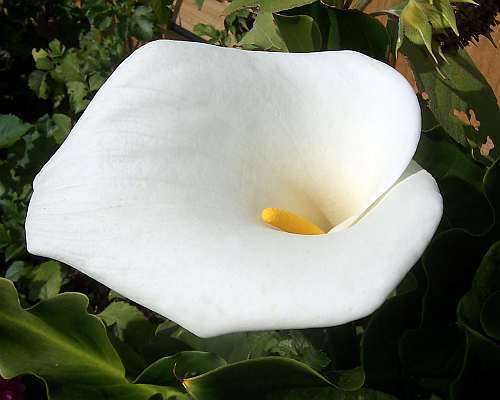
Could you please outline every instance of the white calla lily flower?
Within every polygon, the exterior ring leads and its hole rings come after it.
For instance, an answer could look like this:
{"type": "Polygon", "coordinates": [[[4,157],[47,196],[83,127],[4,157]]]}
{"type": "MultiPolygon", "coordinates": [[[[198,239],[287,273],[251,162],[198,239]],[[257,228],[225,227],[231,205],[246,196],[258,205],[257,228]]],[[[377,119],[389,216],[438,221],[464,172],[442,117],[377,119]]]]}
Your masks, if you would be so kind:
{"type": "Polygon", "coordinates": [[[358,53],[346,51],[299,54],[251,52],[193,43],[159,41],[143,46],[121,64],[96,95],[60,149],[36,176],[26,224],[28,251],[58,260],[74,267],[137,302],[173,320],[201,337],[238,331],[333,326],[360,318],[375,310],[421,256],[442,216],[442,200],[433,177],[411,161],[420,136],[420,110],[415,94],[405,79],[389,66],[358,53]]]}

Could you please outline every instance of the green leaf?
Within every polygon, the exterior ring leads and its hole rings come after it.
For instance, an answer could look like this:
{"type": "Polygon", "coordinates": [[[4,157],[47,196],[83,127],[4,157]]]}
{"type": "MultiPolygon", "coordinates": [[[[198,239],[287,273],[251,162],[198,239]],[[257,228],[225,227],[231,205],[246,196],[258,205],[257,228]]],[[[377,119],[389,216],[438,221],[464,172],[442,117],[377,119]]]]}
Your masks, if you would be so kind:
{"type": "Polygon", "coordinates": [[[428,280],[428,287],[423,302],[422,327],[431,327],[448,326],[456,322],[456,316],[457,304],[464,294],[469,290],[471,281],[482,257],[479,238],[470,235],[462,230],[454,229],[437,234],[424,254],[422,261],[428,280]]]}
{"type": "Polygon", "coordinates": [[[471,328],[475,330],[480,331],[481,330],[480,319],[480,314],[482,306],[483,305],[472,290],[464,294],[464,295],[460,300],[457,307],[457,318],[458,322],[471,328]]]}
{"type": "Polygon", "coordinates": [[[141,350],[141,354],[148,363],[154,362],[163,357],[169,356],[177,353],[183,351],[188,351],[192,349],[182,342],[176,339],[171,337],[170,334],[165,331],[161,332],[157,332],[153,338],[149,342],[145,344],[141,350]]]}
{"type": "Polygon", "coordinates": [[[186,330],[180,327],[177,331],[172,334],[172,337],[179,340],[195,350],[213,353],[218,355],[230,363],[247,359],[250,353],[250,345],[247,333],[238,333],[230,334],[209,338],[200,338],[186,330]]]}
{"type": "Polygon", "coordinates": [[[440,180],[450,177],[456,177],[461,179],[476,187],[477,189],[481,189],[484,172],[482,165],[474,161],[469,153],[455,142],[448,138],[442,128],[437,128],[429,132],[421,135],[420,141],[414,158],[421,166],[432,174],[435,179],[440,180]]]}
{"type": "Polygon", "coordinates": [[[361,358],[366,377],[366,386],[386,391],[396,391],[397,386],[408,384],[408,378],[403,375],[399,352],[399,341],[406,330],[416,328],[419,324],[421,304],[421,300],[415,291],[390,298],[375,312],[369,322],[363,337],[361,358]]]}
{"type": "Polygon", "coordinates": [[[354,323],[349,323],[343,325],[327,328],[324,331],[324,342],[319,342],[318,347],[325,350],[327,354],[332,360],[332,365],[334,369],[347,370],[352,369],[358,366],[360,362],[360,339],[356,333],[356,327],[354,323]]]}
{"type": "Polygon", "coordinates": [[[128,378],[133,379],[138,375],[146,368],[148,364],[144,357],[136,351],[127,343],[123,341],[118,338],[119,334],[118,328],[114,325],[110,326],[112,327],[107,327],[107,332],[109,339],[119,356],[125,369],[125,373],[128,378]]]}
{"type": "Polygon", "coordinates": [[[55,124],[57,129],[53,133],[54,139],[56,143],[61,144],[65,140],[69,133],[72,125],[70,117],[64,114],[57,113],[53,114],[52,118],[55,124]]]}
{"type": "Polygon", "coordinates": [[[437,64],[437,60],[432,51],[432,30],[431,19],[438,19],[438,15],[432,5],[419,0],[405,0],[395,6],[391,10],[385,11],[390,15],[396,15],[399,17],[398,32],[398,36],[395,49],[397,53],[404,41],[405,36],[415,45],[423,45],[437,64]],[[430,17],[432,13],[436,14],[434,17],[430,17]]]}
{"type": "Polygon", "coordinates": [[[183,380],[183,385],[189,394],[196,399],[211,400],[256,399],[278,390],[297,388],[316,387],[321,386],[326,387],[331,386],[330,382],[308,366],[294,360],[281,357],[267,357],[251,360],[243,361],[213,370],[207,373],[191,378],[183,380]]]}
{"type": "Polygon", "coordinates": [[[445,80],[429,61],[425,51],[420,47],[407,43],[401,48],[408,58],[420,92],[426,93],[429,99],[427,104],[437,120],[447,134],[457,142],[465,146],[469,143],[477,155],[493,160],[499,155],[500,132],[497,128],[500,124],[500,114],[495,94],[484,77],[477,69],[470,58],[464,50],[460,50],[447,54],[447,62],[440,66],[441,73],[446,77],[445,80]],[[469,120],[466,124],[459,117],[461,115],[469,120]],[[474,118],[479,122],[479,126],[475,125],[474,118]]]}
{"type": "Polygon", "coordinates": [[[483,329],[487,335],[496,340],[500,340],[500,291],[496,291],[487,298],[485,302],[481,311],[480,317],[480,321],[483,329]]]}
{"type": "Polygon", "coordinates": [[[124,301],[115,301],[110,304],[98,315],[106,324],[108,326],[116,325],[117,331],[117,337],[121,340],[128,343],[137,350],[140,350],[149,340],[153,338],[155,330],[155,326],[147,320],[142,312],[136,307],[124,301]]]}
{"type": "MultiPolygon", "coordinates": [[[[306,364],[315,370],[320,371],[330,364],[331,361],[324,352],[314,347],[312,343],[302,331],[296,330],[291,330],[287,336],[291,339],[284,340],[296,355],[290,357],[306,364]]],[[[358,373],[352,370],[339,372],[336,376],[344,382],[348,381],[351,383],[359,377],[358,373]]],[[[286,352],[279,355],[288,356],[286,352]]]]}
{"type": "Polygon", "coordinates": [[[146,6],[140,6],[136,7],[132,16],[130,19],[130,28],[131,34],[140,40],[147,41],[152,40],[154,35],[153,12],[151,8],[146,6]]]}
{"type": "Polygon", "coordinates": [[[495,292],[500,290],[500,240],[491,246],[482,260],[473,280],[473,289],[479,299],[483,302],[491,295],[495,292]]]}
{"type": "Polygon", "coordinates": [[[78,54],[74,51],[69,50],[64,56],[60,64],[55,67],[54,70],[50,73],[52,78],[58,82],[65,83],[74,81],[83,82],[84,80],[84,75],[81,70],[79,61],[78,54]]]}
{"type": "Polygon", "coordinates": [[[494,223],[494,214],[493,210],[484,194],[475,187],[462,179],[451,176],[440,180],[439,185],[444,204],[443,219],[448,228],[461,228],[469,233],[479,235],[487,233],[492,227],[494,223]]]}
{"type": "Polygon", "coordinates": [[[22,310],[13,284],[5,279],[0,279],[0,374],[4,378],[9,379],[22,374],[35,374],[47,384],[50,400],[84,400],[105,398],[111,400],[145,400],[159,392],[165,396],[180,394],[177,389],[148,385],[133,385],[125,379],[123,367],[119,358],[108,340],[103,324],[99,319],[87,313],[88,298],[80,293],[64,293],[43,302],[28,310],[22,310]]]}
{"type": "Polygon", "coordinates": [[[40,71],[35,69],[30,75],[28,81],[28,85],[39,98],[47,100],[49,96],[49,87],[47,83],[47,72],[40,71]]]}
{"type": "Polygon", "coordinates": [[[194,33],[199,36],[202,37],[206,36],[208,39],[208,43],[215,44],[227,47],[230,45],[231,40],[228,34],[225,30],[218,30],[213,26],[209,24],[204,24],[198,23],[193,28],[194,33]]]}
{"type": "Polygon", "coordinates": [[[495,211],[497,223],[500,222],[500,159],[499,159],[490,167],[489,167],[484,177],[484,190],[487,197],[490,203],[495,211]]]}
{"type": "Polygon", "coordinates": [[[426,13],[423,8],[425,4],[416,0],[406,0],[400,7],[399,16],[400,20],[399,24],[400,28],[400,43],[402,39],[402,35],[406,36],[411,42],[417,45],[424,45],[430,54],[434,57],[432,49],[432,26],[426,13]]]}
{"type": "Polygon", "coordinates": [[[151,0],[150,5],[152,9],[157,21],[163,25],[168,25],[172,16],[172,9],[170,8],[174,2],[171,0],[151,0]]]}
{"type": "Polygon", "coordinates": [[[122,359],[128,375],[135,376],[146,367],[146,361],[142,353],[144,348],[154,337],[155,326],[147,320],[141,311],[134,306],[124,301],[115,301],[110,304],[98,315],[105,323],[109,328],[109,336],[114,346],[122,359]]]}
{"type": "Polygon", "coordinates": [[[358,367],[348,370],[337,370],[329,377],[333,384],[342,389],[348,391],[355,391],[361,388],[365,381],[365,376],[364,371],[362,367],[358,367]]]}
{"type": "Polygon", "coordinates": [[[27,264],[22,261],[14,261],[9,267],[6,272],[5,277],[6,278],[14,282],[30,280],[32,278],[34,271],[32,266],[27,264]]]}
{"type": "Polygon", "coordinates": [[[453,325],[448,327],[430,328],[422,328],[408,331],[403,334],[399,344],[399,351],[405,375],[413,377],[418,380],[421,385],[434,392],[438,391],[438,394],[446,396],[450,384],[458,375],[462,367],[465,350],[465,336],[462,330],[453,325]]]}
{"type": "Polygon", "coordinates": [[[46,300],[51,298],[58,294],[62,285],[63,279],[63,274],[60,263],[54,261],[49,261],[39,265],[34,268],[29,287],[29,298],[31,301],[42,300],[46,300]]]}
{"type": "Polygon", "coordinates": [[[7,262],[12,260],[22,254],[25,253],[25,244],[23,243],[15,243],[8,246],[5,251],[5,261],[7,262]]]}
{"type": "Polygon", "coordinates": [[[53,67],[52,61],[50,59],[48,54],[45,50],[41,49],[37,51],[38,50],[34,49],[32,51],[32,55],[37,69],[47,71],[52,69],[53,67]]]}
{"type": "Polygon", "coordinates": [[[500,375],[500,346],[472,329],[465,328],[467,340],[466,353],[463,368],[459,376],[450,388],[451,400],[458,400],[485,399],[492,398],[491,395],[498,392],[498,378],[500,375]]]}
{"type": "Polygon", "coordinates": [[[227,15],[242,8],[258,8],[260,13],[273,13],[277,12],[291,9],[305,5],[310,4],[317,0],[234,0],[224,10],[224,14],[227,15]]]}
{"type": "Polygon", "coordinates": [[[432,5],[427,5],[429,20],[433,29],[440,31],[450,28],[458,37],[459,33],[456,23],[456,20],[454,11],[450,3],[450,0],[433,0],[432,5]]]}
{"type": "Polygon", "coordinates": [[[92,93],[92,91],[97,91],[102,85],[105,81],[105,78],[99,73],[95,73],[89,77],[89,89],[92,93]]]}
{"type": "Polygon", "coordinates": [[[0,149],[7,148],[11,146],[24,136],[33,126],[33,125],[24,122],[19,118],[13,115],[7,114],[0,114],[0,149]]]}
{"type": "Polygon", "coordinates": [[[321,33],[317,24],[311,16],[303,15],[288,16],[275,14],[274,19],[277,25],[279,31],[287,47],[289,52],[310,52],[319,51],[322,46],[322,40],[321,33]]]}
{"type": "Polygon", "coordinates": [[[384,26],[376,19],[368,15],[356,10],[329,9],[328,12],[330,23],[329,34],[327,44],[327,50],[354,50],[362,53],[382,61],[386,61],[388,56],[389,46],[389,36],[384,26]]]}
{"type": "Polygon", "coordinates": [[[65,48],[58,39],[53,39],[49,44],[50,54],[52,58],[55,58],[62,57],[65,51],[65,48]]]}
{"type": "Polygon", "coordinates": [[[429,108],[427,103],[422,97],[421,93],[418,98],[421,110],[422,118],[422,133],[428,133],[434,130],[438,130],[440,128],[439,124],[429,108]]]}
{"type": "Polygon", "coordinates": [[[70,99],[71,106],[75,113],[78,113],[84,110],[90,102],[89,100],[84,98],[88,95],[88,90],[86,85],[82,82],[76,81],[71,82],[67,82],[66,84],[70,99]]]}
{"type": "Polygon", "coordinates": [[[458,309],[458,317],[460,322],[473,329],[477,330],[481,330],[480,315],[485,304],[492,295],[500,290],[500,241],[496,241],[488,250],[480,263],[479,267],[475,273],[472,283],[472,287],[461,299],[458,309]]]}
{"type": "Polygon", "coordinates": [[[241,47],[252,50],[255,49],[283,51],[287,50],[285,43],[281,37],[275,24],[272,13],[261,13],[256,18],[253,26],[251,30],[245,34],[238,44],[241,47]]]}
{"type": "Polygon", "coordinates": [[[0,248],[5,246],[9,244],[11,240],[11,238],[9,232],[6,228],[4,224],[0,223],[0,248]]]}
{"type": "Polygon", "coordinates": [[[168,357],[161,358],[146,368],[137,378],[134,383],[149,384],[163,386],[174,385],[178,384],[181,380],[203,374],[212,370],[226,365],[226,361],[214,354],[210,353],[195,351],[184,351],[168,357]]]}

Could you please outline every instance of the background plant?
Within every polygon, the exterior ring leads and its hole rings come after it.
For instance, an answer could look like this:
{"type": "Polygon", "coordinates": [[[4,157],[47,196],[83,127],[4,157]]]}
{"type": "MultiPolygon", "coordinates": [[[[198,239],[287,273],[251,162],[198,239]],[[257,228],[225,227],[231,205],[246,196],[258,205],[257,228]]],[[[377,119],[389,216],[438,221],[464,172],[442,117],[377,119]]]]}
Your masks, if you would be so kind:
{"type": "Polygon", "coordinates": [[[163,37],[169,28],[173,6],[171,0],[90,0],[22,1],[0,1],[0,253],[0,310],[0,395],[9,389],[17,398],[88,399],[366,399],[466,399],[498,397],[497,379],[500,372],[500,188],[499,135],[500,115],[495,94],[463,48],[480,35],[488,36],[499,8],[497,1],[488,1],[406,0],[394,7],[370,15],[364,12],[370,0],[235,0],[227,7],[224,31],[202,24],[194,29],[214,44],[254,50],[301,52],[349,49],[359,51],[394,66],[397,57],[406,57],[413,72],[423,115],[423,132],[415,159],[437,179],[446,206],[439,230],[422,258],[378,311],[367,318],[334,328],[232,334],[210,339],[200,339],[170,321],[135,304],[62,263],[28,255],[25,245],[24,221],[34,176],[61,144],[103,82],[125,57],[144,42],[163,37]]]}

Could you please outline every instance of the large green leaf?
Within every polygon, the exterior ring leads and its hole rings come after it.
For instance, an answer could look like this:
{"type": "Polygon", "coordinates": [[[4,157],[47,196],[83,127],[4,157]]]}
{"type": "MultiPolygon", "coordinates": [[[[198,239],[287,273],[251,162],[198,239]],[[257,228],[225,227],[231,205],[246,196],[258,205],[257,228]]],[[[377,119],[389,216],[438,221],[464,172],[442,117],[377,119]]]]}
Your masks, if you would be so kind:
{"type": "Polygon", "coordinates": [[[24,136],[32,127],[32,125],[24,122],[16,116],[12,115],[8,115],[0,114],[0,149],[7,148],[11,146],[24,136]]]}
{"type": "Polygon", "coordinates": [[[45,100],[49,98],[49,94],[50,90],[48,85],[47,80],[48,73],[40,70],[34,70],[30,75],[28,81],[28,85],[38,97],[45,100]]]}
{"type": "Polygon", "coordinates": [[[142,351],[145,345],[149,343],[154,337],[155,326],[144,317],[143,313],[134,306],[124,301],[115,301],[110,304],[98,315],[105,323],[108,327],[108,331],[111,341],[123,361],[128,376],[135,376],[146,367],[147,363],[145,359],[142,355],[142,351]]]}
{"type": "Polygon", "coordinates": [[[500,375],[500,346],[472,329],[465,328],[467,340],[467,349],[463,368],[459,376],[453,384],[451,388],[451,400],[494,399],[498,393],[498,378],[500,375]]]}
{"type": "Polygon", "coordinates": [[[406,330],[416,328],[419,324],[421,304],[421,298],[415,291],[390,298],[373,314],[363,336],[362,345],[362,363],[366,376],[366,386],[372,388],[393,394],[399,394],[402,387],[408,386],[408,380],[403,374],[399,353],[399,341],[406,330]]]}
{"type": "Polygon", "coordinates": [[[483,308],[491,296],[500,290],[500,241],[492,245],[482,260],[479,267],[476,272],[472,283],[472,287],[461,299],[458,309],[458,318],[461,323],[475,330],[480,331],[481,327],[480,319],[483,308]]]}
{"type": "Polygon", "coordinates": [[[0,375],[5,378],[11,378],[23,374],[35,374],[46,382],[51,400],[83,400],[96,399],[145,400],[158,393],[167,396],[179,393],[176,389],[144,385],[134,385],[126,380],[122,363],[108,340],[103,324],[99,319],[87,313],[88,297],[78,293],[64,293],[43,302],[28,310],[22,310],[15,288],[11,282],[2,278],[0,282],[0,375]]]}
{"type": "Polygon", "coordinates": [[[475,162],[467,151],[447,137],[442,128],[437,128],[422,135],[414,158],[421,166],[432,174],[435,179],[439,180],[450,177],[458,177],[480,189],[482,184],[484,169],[479,163],[475,162]]]}
{"type": "Polygon", "coordinates": [[[499,159],[490,167],[489,167],[484,177],[484,191],[491,205],[495,211],[497,224],[500,226],[500,207],[500,159],[499,159]]]}
{"type": "Polygon", "coordinates": [[[253,26],[251,30],[245,34],[238,44],[240,47],[251,50],[256,49],[282,51],[287,51],[286,45],[280,35],[274,21],[272,13],[261,13],[256,18],[253,26]]]}
{"type": "Polygon", "coordinates": [[[321,50],[322,44],[322,40],[321,33],[317,24],[311,16],[301,15],[288,16],[275,14],[274,16],[277,26],[289,52],[312,52],[321,50]]]}
{"type": "Polygon", "coordinates": [[[483,193],[471,184],[457,177],[452,176],[439,180],[439,187],[444,201],[443,222],[450,228],[458,228],[463,229],[472,234],[486,234],[492,227],[495,219],[492,207],[483,193]]]}
{"type": "Polygon", "coordinates": [[[440,233],[436,236],[427,249],[423,257],[423,263],[428,279],[428,285],[423,304],[422,327],[426,328],[448,326],[456,322],[456,311],[458,302],[469,289],[470,283],[481,260],[481,252],[480,239],[470,235],[462,230],[454,229],[440,233]]]}
{"type": "Polygon", "coordinates": [[[226,365],[226,361],[215,354],[205,352],[193,351],[184,351],[168,357],[161,358],[146,368],[136,379],[135,383],[156,385],[163,386],[174,386],[179,384],[183,380],[206,373],[212,370],[226,365]]]}
{"type": "Polygon", "coordinates": [[[472,288],[482,302],[486,301],[489,296],[495,292],[500,290],[500,241],[499,241],[492,245],[484,257],[475,275],[472,288]]]}
{"type": "Polygon", "coordinates": [[[402,337],[399,346],[399,350],[403,368],[404,374],[418,380],[421,385],[443,397],[446,397],[450,384],[458,375],[462,367],[465,349],[465,336],[462,331],[456,326],[452,325],[448,327],[430,328],[424,328],[407,331],[402,337]]]}
{"type": "Polygon", "coordinates": [[[125,301],[115,301],[108,305],[98,316],[109,326],[116,326],[117,337],[121,340],[130,343],[133,347],[138,349],[154,336],[155,326],[147,320],[142,312],[136,307],[125,301]]]}
{"type": "Polygon", "coordinates": [[[230,4],[224,11],[225,15],[229,15],[229,14],[242,8],[258,8],[260,12],[267,12],[271,13],[280,11],[287,10],[298,7],[315,2],[316,0],[233,0],[230,4]]]}
{"type": "Polygon", "coordinates": [[[447,137],[442,128],[438,127],[429,132],[422,135],[415,156],[416,161],[437,179],[444,202],[443,226],[449,228],[459,228],[464,229],[473,234],[484,234],[492,228],[495,218],[491,205],[483,190],[483,177],[486,169],[471,157],[465,149],[447,137]]]}
{"type": "Polygon", "coordinates": [[[485,333],[493,339],[500,340],[500,291],[496,291],[490,296],[486,300],[481,311],[480,319],[481,325],[485,333]]]}
{"type": "Polygon", "coordinates": [[[330,382],[311,368],[297,361],[281,357],[268,357],[240,362],[216,369],[196,377],[183,380],[183,385],[191,396],[197,400],[212,400],[257,399],[270,394],[276,391],[285,389],[333,386],[330,382]]]}
{"type": "Polygon", "coordinates": [[[478,157],[485,157],[494,160],[499,154],[500,132],[498,128],[500,124],[500,114],[495,94],[484,77],[477,69],[470,58],[464,50],[458,50],[446,55],[448,62],[439,66],[441,72],[436,69],[423,48],[407,42],[402,48],[409,61],[416,79],[419,90],[428,96],[428,106],[442,127],[454,140],[463,145],[470,144],[478,157]],[[469,119],[469,123],[465,123],[459,118],[460,114],[469,119]],[[479,121],[478,127],[473,117],[479,121]]]}
{"type": "Polygon", "coordinates": [[[387,60],[389,48],[389,36],[384,26],[376,19],[368,15],[356,10],[329,9],[328,13],[330,21],[330,26],[327,44],[327,50],[354,50],[383,61],[387,60]]]}

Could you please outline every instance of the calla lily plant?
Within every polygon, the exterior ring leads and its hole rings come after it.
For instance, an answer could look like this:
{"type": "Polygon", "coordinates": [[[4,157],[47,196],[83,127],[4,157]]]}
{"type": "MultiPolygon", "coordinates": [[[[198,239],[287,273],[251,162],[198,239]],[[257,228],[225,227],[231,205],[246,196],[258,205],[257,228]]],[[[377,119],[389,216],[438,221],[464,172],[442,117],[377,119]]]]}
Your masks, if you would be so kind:
{"type": "Polygon", "coordinates": [[[186,42],[158,41],[143,46],[122,63],[98,92],[62,146],[36,177],[26,223],[28,249],[31,253],[59,260],[76,268],[131,299],[175,321],[201,337],[248,330],[322,327],[342,324],[366,316],[375,310],[422,255],[442,216],[442,200],[433,177],[411,160],[420,137],[420,108],[413,89],[400,74],[387,65],[353,51],[335,51],[301,54],[253,52],[186,42]]]}

